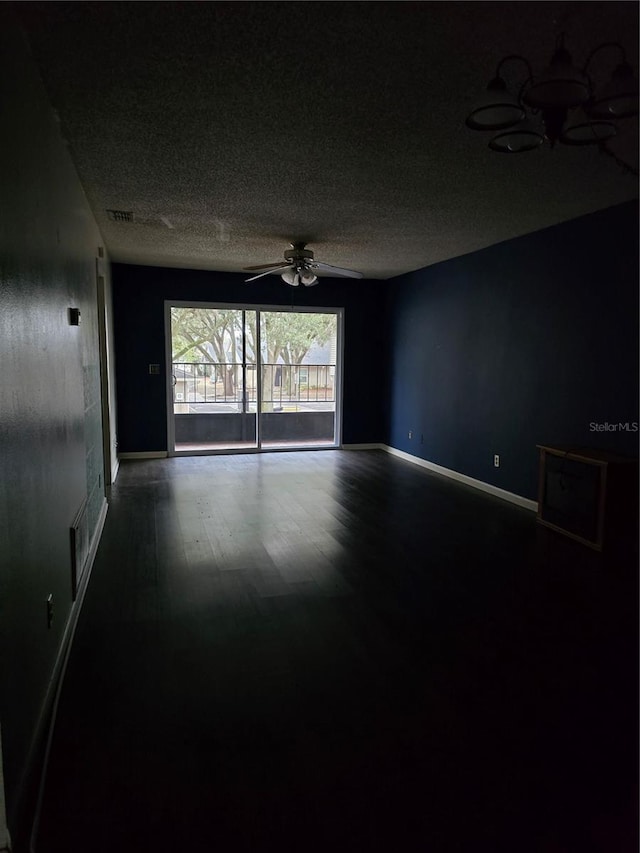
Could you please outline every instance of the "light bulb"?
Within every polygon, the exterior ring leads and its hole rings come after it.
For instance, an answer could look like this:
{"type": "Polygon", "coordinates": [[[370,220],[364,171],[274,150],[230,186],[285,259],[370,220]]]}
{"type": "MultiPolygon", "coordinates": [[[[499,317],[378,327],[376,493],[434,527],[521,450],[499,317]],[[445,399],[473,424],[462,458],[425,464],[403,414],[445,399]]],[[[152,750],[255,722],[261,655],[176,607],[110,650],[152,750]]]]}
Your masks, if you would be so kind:
{"type": "Polygon", "coordinates": [[[515,96],[509,92],[503,79],[497,76],[489,83],[485,92],[478,98],[475,108],[466,120],[467,127],[477,130],[498,130],[510,127],[522,120],[525,116],[525,112],[515,96]]]}
{"type": "Polygon", "coordinates": [[[560,46],[553,55],[550,65],[542,73],[538,79],[533,81],[527,92],[523,96],[523,100],[532,107],[541,109],[568,108],[573,108],[587,101],[590,93],[588,79],[582,71],[574,67],[570,55],[564,47],[564,36],[562,36],[560,46]]]}
{"type": "Polygon", "coordinates": [[[297,270],[292,268],[280,274],[283,281],[292,286],[298,286],[300,282],[299,281],[299,275],[297,270]]]}
{"type": "Polygon", "coordinates": [[[488,146],[493,150],[500,153],[520,153],[532,150],[540,146],[543,142],[543,136],[539,128],[531,119],[528,118],[516,127],[510,130],[504,131],[493,138],[488,146]]]}
{"type": "Polygon", "coordinates": [[[570,118],[564,124],[560,138],[564,144],[577,145],[599,144],[616,135],[616,127],[612,122],[596,118],[590,118],[582,108],[578,108],[570,118]]]}

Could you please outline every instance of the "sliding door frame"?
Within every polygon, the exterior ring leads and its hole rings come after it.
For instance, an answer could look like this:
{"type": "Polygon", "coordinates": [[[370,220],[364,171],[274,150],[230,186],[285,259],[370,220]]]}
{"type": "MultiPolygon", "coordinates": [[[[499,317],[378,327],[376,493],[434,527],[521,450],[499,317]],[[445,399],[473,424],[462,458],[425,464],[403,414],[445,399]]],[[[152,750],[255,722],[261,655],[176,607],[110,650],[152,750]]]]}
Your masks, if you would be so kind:
{"type": "MultiPolygon", "coordinates": [[[[203,302],[195,300],[165,300],[165,357],[167,429],[167,456],[225,455],[245,453],[327,450],[342,448],[343,377],[344,345],[344,307],[297,306],[215,302],[203,302]],[[256,428],[256,446],[252,447],[231,449],[213,449],[184,451],[176,450],[175,443],[175,426],[172,375],[171,307],[187,307],[207,309],[250,311],[256,312],[257,372],[256,428]],[[335,314],[336,318],[336,361],[335,386],[334,445],[311,446],[273,447],[262,448],[261,443],[261,400],[262,394],[261,345],[260,312],[335,314]]],[[[246,353],[243,346],[243,364],[246,364],[246,353]]]]}

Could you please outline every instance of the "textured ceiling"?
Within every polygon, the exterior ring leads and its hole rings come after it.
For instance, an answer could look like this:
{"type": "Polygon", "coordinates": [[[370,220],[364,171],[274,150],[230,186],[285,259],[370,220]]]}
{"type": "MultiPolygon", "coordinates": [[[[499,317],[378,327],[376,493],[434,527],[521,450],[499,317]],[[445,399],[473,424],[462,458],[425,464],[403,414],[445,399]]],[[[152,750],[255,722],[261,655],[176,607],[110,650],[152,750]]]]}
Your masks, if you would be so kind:
{"type": "MultiPolygon", "coordinates": [[[[512,156],[489,152],[486,135],[467,130],[463,121],[504,55],[523,52],[538,70],[548,63],[557,34],[564,29],[576,64],[582,64],[594,44],[621,40],[635,69],[638,63],[638,4],[634,2],[346,2],[173,2],[48,3],[13,3],[23,22],[91,206],[113,261],[238,271],[246,265],[279,260],[291,239],[306,239],[320,261],[357,270],[372,278],[387,278],[637,197],[638,182],[609,157],[591,149],[560,146],[512,156]],[[133,211],[134,224],[110,222],[106,209],[133,211]]],[[[634,160],[638,119],[627,120],[630,143],[620,140],[620,152],[634,160]]],[[[604,50],[594,64],[594,75],[607,77],[617,56],[604,50]]]]}

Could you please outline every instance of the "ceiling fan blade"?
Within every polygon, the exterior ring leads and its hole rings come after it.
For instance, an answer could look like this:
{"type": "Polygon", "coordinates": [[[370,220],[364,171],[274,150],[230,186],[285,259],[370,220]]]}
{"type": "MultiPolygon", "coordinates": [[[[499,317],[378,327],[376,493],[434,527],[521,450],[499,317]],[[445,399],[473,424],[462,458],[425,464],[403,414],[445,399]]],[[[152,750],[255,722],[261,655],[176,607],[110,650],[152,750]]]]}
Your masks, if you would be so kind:
{"type": "Polygon", "coordinates": [[[278,272],[281,270],[290,269],[292,265],[288,264],[286,265],[282,265],[275,269],[270,269],[265,272],[259,274],[255,276],[249,278],[244,281],[247,282],[253,281],[264,276],[278,272]]]}
{"type": "Polygon", "coordinates": [[[282,261],[277,261],[279,262],[264,264],[256,265],[243,268],[246,271],[261,270],[269,268],[277,267],[282,265],[282,261]]]}
{"type": "Polygon", "coordinates": [[[364,274],[351,270],[349,270],[318,262],[311,262],[309,265],[312,269],[343,277],[362,278],[364,274]]]}

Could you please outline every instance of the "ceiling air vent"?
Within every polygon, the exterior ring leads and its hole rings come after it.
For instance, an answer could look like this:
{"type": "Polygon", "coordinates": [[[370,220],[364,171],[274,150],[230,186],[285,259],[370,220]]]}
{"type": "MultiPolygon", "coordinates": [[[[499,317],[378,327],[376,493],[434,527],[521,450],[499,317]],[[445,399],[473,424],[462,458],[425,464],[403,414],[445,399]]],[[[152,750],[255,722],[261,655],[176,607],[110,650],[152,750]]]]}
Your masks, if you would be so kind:
{"type": "Polygon", "coordinates": [[[107,212],[108,216],[111,221],[122,223],[132,223],[134,220],[133,212],[131,211],[116,210],[108,209],[107,212]]]}

